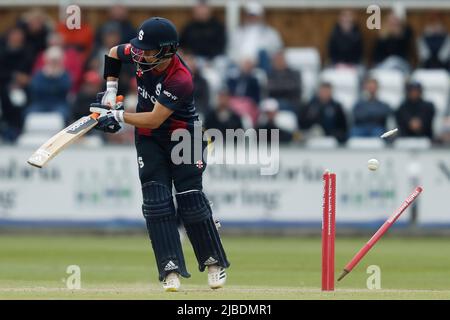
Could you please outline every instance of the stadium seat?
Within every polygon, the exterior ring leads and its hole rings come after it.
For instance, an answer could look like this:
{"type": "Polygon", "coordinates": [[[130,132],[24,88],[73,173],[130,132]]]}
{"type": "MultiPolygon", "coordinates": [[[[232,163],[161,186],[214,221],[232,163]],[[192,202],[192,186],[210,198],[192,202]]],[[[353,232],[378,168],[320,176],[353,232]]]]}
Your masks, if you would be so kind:
{"type": "Polygon", "coordinates": [[[298,127],[297,119],[296,114],[290,111],[279,111],[274,119],[275,125],[281,129],[291,132],[297,131],[298,127]]]}
{"type": "Polygon", "coordinates": [[[20,135],[17,140],[17,145],[21,147],[37,148],[50,138],[51,138],[52,134],[51,133],[45,134],[41,133],[39,134],[33,133],[34,134],[27,133],[23,133],[25,134],[20,135]]]}
{"type": "Polygon", "coordinates": [[[445,70],[441,70],[417,69],[412,75],[412,79],[421,83],[423,90],[423,98],[433,103],[436,109],[436,114],[433,125],[434,135],[439,134],[441,130],[443,118],[447,110],[450,96],[450,74],[445,70]]]}
{"type": "Polygon", "coordinates": [[[16,143],[20,146],[27,147],[38,147],[41,145],[56,133],[63,129],[65,124],[62,116],[60,113],[46,112],[38,112],[34,113],[31,113],[27,115],[24,126],[24,130],[21,136],[20,135],[16,143]]]}
{"type": "Polygon", "coordinates": [[[266,91],[268,82],[267,74],[264,70],[259,68],[255,68],[253,72],[253,74],[256,78],[260,86],[261,91],[260,91],[263,96],[266,91]]]}
{"type": "Polygon", "coordinates": [[[351,137],[347,142],[347,147],[351,149],[382,149],[386,146],[385,145],[384,141],[377,137],[372,138],[372,137],[367,138],[365,137],[351,137]]]}
{"type": "Polygon", "coordinates": [[[358,73],[356,69],[334,69],[330,68],[323,71],[320,77],[321,81],[326,81],[332,84],[333,90],[333,95],[334,99],[341,103],[345,111],[349,114],[351,114],[351,111],[355,104],[359,96],[359,86],[358,73]]]}
{"type": "Polygon", "coordinates": [[[97,148],[103,145],[104,143],[103,139],[98,135],[86,135],[81,138],[81,139],[77,141],[77,144],[82,146],[86,148],[97,148]]]}
{"type": "Polygon", "coordinates": [[[405,76],[401,71],[392,69],[374,69],[370,71],[370,76],[377,80],[379,89],[378,92],[378,98],[382,101],[388,104],[393,110],[397,109],[404,99],[405,93],[405,76]]]}
{"type": "Polygon", "coordinates": [[[285,57],[288,65],[293,69],[297,70],[301,73],[302,83],[302,99],[305,101],[309,101],[313,95],[316,89],[317,85],[318,75],[320,71],[321,65],[320,54],[316,48],[308,47],[292,47],[290,48],[286,48],[285,53],[285,57]]]}
{"type": "Polygon", "coordinates": [[[215,69],[208,67],[204,67],[202,70],[202,74],[208,83],[210,91],[210,103],[212,106],[216,105],[216,101],[215,100],[220,90],[223,85],[223,80],[220,74],[215,69]]]}
{"type": "Polygon", "coordinates": [[[256,124],[256,123],[259,113],[258,107],[255,104],[252,99],[245,97],[231,97],[229,103],[232,110],[241,117],[248,116],[248,118],[252,120],[253,125],[256,124]]]}
{"type": "MultiPolygon", "coordinates": [[[[26,118],[23,134],[18,138],[17,143],[19,146],[36,148],[40,146],[55,134],[62,130],[65,126],[64,118],[58,113],[40,113],[30,113],[26,118]]],[[[100,136],[89,136],[85,136],[76,142],[86,147],[96,148],[103,144],[103,141],[100,136]]]]}
{"type": "MultiPolygon", "coordinates": [[[[19,137],[17,141],[17,145],[23,147],[37,148],[40,146],[55,134],[55,132],[51,133],[45,134],[23,134],[19,137]]],[[[85,148],[97,148],[104,144],[104,143],[100,136],[95,136],[93,135],[87,136],[86,135],[81,138],[75,142],[77,145],[81,145],[85,148]]]]}
{"type": "Polygon", "coordinates": [[[431,147],[431,143],[430,139],[426,138],[407,138],[403,137],[405,138],[399,138],[394,141],[393,146],[398,149],[409,150],[423,150],[428,149],[431,147]]]}
{"type": "Polygon", "coordinates": [[[333,149],[338,147],[338,141],[333,137],[310,137],[306,142],[305,146],[308,148],[313,149],[333,149]]]}
{"type": "Polygon", "coordinates": [[[253,120],[251,116],[247,114],[242,114],[241,117],[242,125],[244,130],[252,129],[254,127],[253,120]]]}
{"type": "Polygon", "coordinates": [[[60,113],[52,112],[38,112],[34,113],[30,113],[26,118],[24,126],[24,134],[31,133],[46,133],[48,132],[53,133],[63,129],[64,127],[64,119],[60,113]]]}

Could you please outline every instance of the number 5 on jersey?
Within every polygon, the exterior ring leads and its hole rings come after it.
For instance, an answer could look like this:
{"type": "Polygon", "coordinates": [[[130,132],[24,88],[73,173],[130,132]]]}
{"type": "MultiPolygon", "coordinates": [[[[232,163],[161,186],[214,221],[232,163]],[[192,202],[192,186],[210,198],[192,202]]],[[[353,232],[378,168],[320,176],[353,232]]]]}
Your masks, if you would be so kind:
{"type": "Polygon", "coordinates": [[[142,169],[144,166],[144,162],[142,157],[138,157],[138,161],[139,167],[140,168],[142,169]]]}

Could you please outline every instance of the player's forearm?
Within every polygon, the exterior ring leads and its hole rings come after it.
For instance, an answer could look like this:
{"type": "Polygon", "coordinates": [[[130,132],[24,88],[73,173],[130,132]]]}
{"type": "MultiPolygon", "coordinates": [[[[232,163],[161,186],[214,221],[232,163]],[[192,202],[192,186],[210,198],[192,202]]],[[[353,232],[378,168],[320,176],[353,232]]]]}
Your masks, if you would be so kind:
{"type": "Polygon", "coordinates": [[[126,112],[123,114],[124,122],[130,125],[132,125],[138,128],[143,128],[154,129],[158,128],[161,124],[162,122],[155,116],[154,112],[129,113],[126,112]]]}

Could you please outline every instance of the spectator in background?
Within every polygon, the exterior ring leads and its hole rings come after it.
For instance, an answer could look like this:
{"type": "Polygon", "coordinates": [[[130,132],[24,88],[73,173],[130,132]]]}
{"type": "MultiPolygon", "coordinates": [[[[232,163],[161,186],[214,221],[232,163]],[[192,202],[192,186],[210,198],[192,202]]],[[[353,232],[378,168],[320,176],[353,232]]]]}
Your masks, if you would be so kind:
{"type": "Polygon", "coordinates": [[[99,74],[103,74],[103,68],[104,64],[105,54],[108,54],[111,48],[120,44],[121,34],[120,27],[119,23],[115,22],[108,22],[102,26],[102,32],[100,36],[100,42],[95,49],[91,58],[98,60],[98,64],[99,66],[98,70],[99,74]]]}
{"type": "Polygon", "coordinates": [[[350,65],[356,65],[360,64],[362,59],[363,41],[361,33],[358,26],[356,25],[353,11],[349,10],[343,10],[340,14],[337,22],[333,30],[328,43],[328,53],[332,64],[335,65],[341,64],[350,65]]]}
{"type": "Polygon", "coordinates": [[[284,143],[291,142],[293,139],[293,134],[289,131],[282,128],[277,124],[276,119],[278,114],[280,110],[280,106],[277,100],[272,98],[269,98],[262,101],[260,109],[261,113],[256,128],[257,130],[264,129],[268,130],[267,134],[268,142],[271,142],[271,130],[275,129],[279,130],[279,142],[284,143]]]}
{"type": "Polygon", "coordinates": [[[386,104],[377,99],[378,83],[374,78],[367,78],[364,84],[364,90],[362,99],[357,102],[353,110],[353,126],[351,130],[351,136],[362,137],[378,137],[386,131],[387,120],[391,113],[390,107],[386,104]]]}
{"type": "MultiPolygon", "coordinates": [[[[84,66],[82,61],[81,54],[74,48],[70,46],[64,46],[63,40],[61,35],[57,33],[53,33],[49,35],[47,42],[48,47],[55,46],[61,47],[64,53],[64,64],[65,68],[69,73],[71,77],[72,81],[71,93],[77,93],[81,84],[83,74],[83,70],[84,66]]],[[[33,74],[42,69],[44,62],[44,58],[45,52],[41,52],[38,56],[34,64],[33,69],[33,74]]]]}
{"type": "Polygon", "coordinates": [[[57,26],[57,32],[62,36],[65,48],[68,46],[76,49],[81,55],[81,60],[84,65],[91,54],[94,46],[94,32],[92,28],[89,24],[85,22],[87,19],[81,19],[81,23],[80,28],[71,29],[67,28],[65,19],[62,19],[57,26]]]}
{"type": "Polygon", "coordinates": [[[106,31],[105,28],[108,28],[111,23],[115,23],[118,27],[118,30],[120,34],[120,38],[119,43],[127,43],[136,36],[136,30],[130,21],[129,16],[128,9],[122,5],[116,4],[111,7],[109,11],[109,16],[108,20],[104,23],[97,29],[96,40],[97,44],[101,45],[103,37],[106,31]]]}
{"type": "Polygon", "coordinates": [[[257,62],[258,66],[267,71],[270,71],[270,60],[271,56],[282,49],[283,43],[278,31],[266,24],[264,17],[264,9],[262,5],[254,1],[249,1],[244,5],[245,15],[243,21],[243,25],[234,32],[231,39],[229,51],[230,57],[236,62],[240,61],[243,58],[250,59],[257,62]]]}
{"type": "Polygon", "coordinates": [[[44,58],[45,62],[42,70],[37,72],[32,78],[30,85],[30,90],[32,101],[32,103],[28,109],[27,114],[34,112],[57,112],[61,114],[66,122],[67,124],[70,119],[70,109],[67,98],[71,85],[71,81],[69,73],[64,69],[64,53],[60,47],[55,46],[46,49],[44,58]]]}
{"type": "Polygon", "coordinates": [[[192,73],[194,85],[194,98],[196,109],[200,114],[204,116],[209,112],[210,108],[210,92],[209,85],[206,79],[203,77],[201,69],[198,68],[196,58],[191,54],[187,53],[183,53],[182,57],[187,64],[192,73]]]}
{"type": "Polygon", "coordinates": [[[406,99],[400,106],[396,113],[396,118],[400,134],[405,137],[427,137],[432,139],[433,135],[433,130],[432,125],[435,112],[434,105],[430,102],[423,100],[422,95],[422,87],[420,83],[416,82],[410,82],[407,86],[407,94],[406,99]]]}
{"type": "MultiPolygon", "coordinates": [[[[99,45],[94,49],[93,53],[88,62],[87,69],[96,71],[99,75],[103,76],[104,63],[105,55],[109,53],[110,48],[114,47],[120,44],[121,35],[121,31],[120,26],[118,22],[109,22],[104,24],[102,28],[101,41],[99,45]]],[[[124,95],[128,92],[131,80],[134,76],[136,70],[134,64],[123,64],[121,68],[121,75],[119,79],[119,95],[124,95]]]]}
{"type": "Polygon", "coordinates": [[[433,14],[429,19],[429,21],[425,27],[424,32],[418,40],[418,54],[420,65],[425,68],[443,68],[447,69],[450,68],[450,37],[442,20],[442,16],[439,14],[433,14]]]}
{"type": "Polygon", "coordinates": [[[439,142],[447,147],[449,147],[450,145],[450,116],[447,116],[443,121],[442,131],[441,134],[439,138],[439,142]]]}
{"type": "Polygon", "coordinates": [[[224,54],[226,42],[226,37],[224,25],[212,15],[212,11],[206,0],[198,1],[197,5],[193,7],[193,19],[185,27],[182,31],[180,37],[180,45],[183,49],[188,51],[197,56],[208,59],[212,59],[217,56],[224,54]]]}
{"type": "Polygon", "coordinates": [[[231,70],[226,81],[230,94],[234,96],[241,97],[246,97],[250,99],[257,105],[259,103],[261,96],[261,90],[260,85],[258,80],[254,74],[254,62],[249,59],[242,59],[239,69],[231,70]]]}
{"type": "Polygon", "coordinates": [[[331,136],[337,139],[341,143],[345,142],[347,138],[347,123],[345,114],[343,108],[340,103],[339,103],[332,98],[332,88],[331,84],[327,82],[324,82],[320,84],[317,96],[313,98],[311,102],[300,110],[298,118],[299,118],[299,127],[302,129],[310,129],[315,126],[319,126],[326,136],[331,136]]]}
{"type": "Polygon", "coordinates": [[[241,118],[231,109],[230,104],[230,96],[228,91],[226,88],[221,90],[218,94],[217,100],[217,104],[216,108],[208,113],[205,118],[204,124],[206,129],[218,129],[224,136],[226,133],[226,129],[234,129],[234,130],[243,128],[243,124],[241,118]]]}
{"type": "Polygon", "coordinates": [[[284,51],[279,51],[272,57],[272,68],[268,75],[268,81],[267,86],[268,96],[276,99],[279,101],[281,109],[298,110],[301,99],[301,76],[299,71],[289,68],[285,60],[284,51]]]}
{"type": "Polygon", "coordinates": [[[410,69],[410,62],[411,58],[413,34],[411,28],[403,22],[401,18],[397,16],[394,12],[391,12],[383,23],[379,33],[379,37],[376,41],[372,55],[374,64],[381,68],[393,68],[398,69],[406,73],[408,73],[410,69]]]}
{"type": "Polygon", "coordinates": [[[32,9],[32,10],[25,12],[19,21],[18,24],[19,27],[23,28],[26,36],[26,42],[34,60],[38,54],[45,50],[47,46],[47,38],[51,31],[51,25],[50,27],[51,20],[42,10],[38,9],[32,9]]]}
{"type": "Polygon", "coordinates": [[[74,103],[72,109],[72,119],[75,120],[87,115],[90,114],[89,109],[91,103],[97,101],[97,93],[102,91],[103,80],[100,75],[96,72],[91,70],[86,72],[83,77],[82,85],[74,103]]]}
{"type": "Polygon", "coordinates": [[[22,28],[14,27],[6,33],[5,38],[0,41],[0,113],[0,134],[7,142],[14,142],[22,130],[23,122],[23,109],[27,103],[27,94],[26,92],[29,81],[29,74],[32,68],[33,58],[31,53],[26,45],[26,37],[22,28]]]}

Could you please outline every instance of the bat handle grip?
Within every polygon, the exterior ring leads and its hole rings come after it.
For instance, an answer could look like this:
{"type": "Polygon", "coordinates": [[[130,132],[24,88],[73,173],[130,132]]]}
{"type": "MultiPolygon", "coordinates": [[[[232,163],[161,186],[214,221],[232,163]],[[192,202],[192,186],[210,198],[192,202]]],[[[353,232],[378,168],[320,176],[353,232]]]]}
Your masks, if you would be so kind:
{"type": "MultiPolygon", "coordinates": [[[[116,102],[119,103],[123,103],[124,99],[124,96],[122,95],[120,95],[116,97],[116,102]]],[[[90,117],[94,119],[99,119],[97,118],[101,115],[98,113],[91,113],[90,117]]]]}

